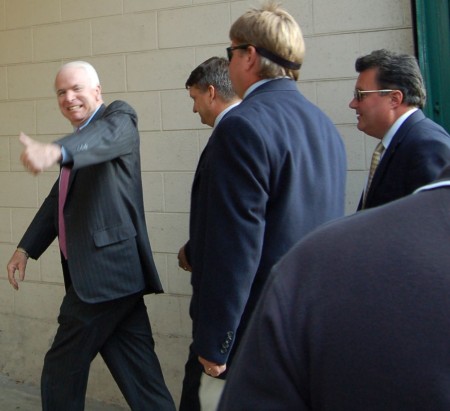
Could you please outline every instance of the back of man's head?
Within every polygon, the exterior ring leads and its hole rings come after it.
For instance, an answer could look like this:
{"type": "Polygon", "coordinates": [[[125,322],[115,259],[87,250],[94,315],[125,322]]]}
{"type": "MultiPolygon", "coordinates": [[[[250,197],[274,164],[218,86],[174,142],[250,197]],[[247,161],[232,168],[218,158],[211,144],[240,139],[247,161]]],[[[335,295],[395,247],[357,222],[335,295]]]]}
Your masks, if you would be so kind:
{"type": "Polygon", "coordinates": [[[298,24],[292,16],[271,0],[263,5],[260,9],[253,8],[246,12],[234,22],[230,29],[229,38],[237,44],[249,44],[262,49],[259,53],[261,56],[261,62],[259,76],[262,78],[273,78],[281,76],[287,76],[297,80],[299,75],[299,71],[305,54],[305,45],[301,29],[298,24]]]}
{"type": "Polygon", "coordinates": [[[205,92],[211,84],[214,87],[219,96],[226,102],[230,101],[237,98],[229,77],[228,68],[229,63],[227,59],[218,57],[211,57],[195,68],[191,73],[185,84],[186,89],[195,86],[205,92]]]}

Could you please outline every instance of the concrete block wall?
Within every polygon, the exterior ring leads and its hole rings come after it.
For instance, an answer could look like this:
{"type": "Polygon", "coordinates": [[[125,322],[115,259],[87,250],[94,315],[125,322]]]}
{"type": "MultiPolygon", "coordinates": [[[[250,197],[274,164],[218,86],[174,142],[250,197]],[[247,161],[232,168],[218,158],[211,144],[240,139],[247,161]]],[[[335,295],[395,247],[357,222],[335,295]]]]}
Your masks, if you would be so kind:
{"type": "MultiPolygon", "coordinates": [[[[84,58],[98,69],[106,102],[121,99],[127,100],[138,111],[142,150],[142,169],[147,220],[150,238],[166,294],[146,297],[158,351],[170,390],[178,402],[184,363],[190,338],[189,301],[191,292],[188,274],[178,269],[176,256],[179,248],[187,239],[190,188],[197,161],[210,132],[192,112],[192,103],[183,85],[193,67],[213,55],[225,56],[225,47],[229,46],[228,31],[231,23],[248,8],[259,4],[258,0],[244,1],[199,0],[0,0],[0,268],[0,372],[38,384],[44,354],[53,338],[59,305],[64,292],[56,242],[38,261],[29,261],[26,280],[18,292],[13,291],[6,279],[6,264],[23,233],[57,177],[56,167],[35,178],[24,171],[19,161],[21,148],[17,136],[21,130],[42,141],[51,141],[70,131],[70,126],[59,112],[53,90],[53,80],[59,66],[66,61],[84,58]]],[[[325,0],[284,0],[283,5],[300,22],[306,41],[307,52],[299,83],[300,90],[327,113],[339,128],[345,141],[348,157],[347,214],[355,210],[366,176],[374,141],[356,130],[354,112],[348,108],[355,82],[354,61],[358,56],[383,47],[413,54],[413,36],[410,0],[343,0],[336,2],[325,0]]],[[[95,359],[87,394],[98,399],[125,404],[101,360],[95,359]]]]}

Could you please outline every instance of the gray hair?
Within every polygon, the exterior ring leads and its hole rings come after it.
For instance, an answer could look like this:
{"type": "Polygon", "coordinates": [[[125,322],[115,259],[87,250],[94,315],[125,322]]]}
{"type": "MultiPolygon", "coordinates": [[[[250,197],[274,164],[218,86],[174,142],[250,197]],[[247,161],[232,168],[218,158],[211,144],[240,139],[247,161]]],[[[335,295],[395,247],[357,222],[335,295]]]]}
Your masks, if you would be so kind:
{"type": "Polygon", "coordinates": [[[96,87],[100,85],[100,81],[97,72],[93,66],[89,63],[84,61],[73,61],[67,63],[62,66],[58,72],[58,74],[63,70],[67,68],[80,68],[84,70],[87,74],[90,81],[90,85],[93,87],[96,87]]]}
{"type": "Polygon", "coordinates": [[[211,84],[216,90],[220,97],[225,101],[230,101],[236,97],[236,94],[233,88],[230,80],[228,71],[229,63],[227,59],[219,57],[211,57],[202,63],[192,71],[184,86],[188,89],[193,86],[196,86],[203,91],[206,91],[211,84]]]}

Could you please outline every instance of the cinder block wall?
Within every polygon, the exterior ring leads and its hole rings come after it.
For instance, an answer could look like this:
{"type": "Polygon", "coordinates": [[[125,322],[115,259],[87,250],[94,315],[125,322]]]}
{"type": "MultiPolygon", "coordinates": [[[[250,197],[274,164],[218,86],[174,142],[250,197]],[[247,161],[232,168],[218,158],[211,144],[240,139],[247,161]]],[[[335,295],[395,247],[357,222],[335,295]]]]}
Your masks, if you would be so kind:
{"type": "MultiPolygon", "coordinates": [[[[184,87],[185,80],[194,67],[212,55],[225,56],[230,24],[250,6],[259,5],[258,1],[172,0],[0,0],[0,264],[3,273],[0,278],[0,372],[18,379],[38,384],[43,357],[54,335],[59,305],[64,292],[57,245],[52,245],[39,261],[29,261],[26,280],[17,293],[7,284],[5,267],[20,238],[57,176],[57,168],[34,177],[26,173],[19,162],[20,147],[17,136],[21,130],[42,141],[51,141],[70,131],[70,126],[59,112],[53,90],[54,75],[62,62],[80,58],[89,61],[98,69],[106,102],[124,98],[138,111],[142,145],[142,167],[148,228],[157,264],[167,294],[146,298],[160,358],[167,382],[174,396],[178,400],[190,333],[188,310],[190,295],[189,275],[177,268],[177,251],[187,238],[190,186],[197,161],[210,132],[192,112],[192,104],[184,87]]],[[[304,94],[328,113],[343,134],[348,155],[347,213],[354,212],[365,178],[374,141],[356,130],[354,112],[348,108],[355,82],[354,61],[360,55],[382,47],[413,53],[413,37],[410,0],[371,0],[285,0],[283,5],[300,23],[306,39],[307,52],[298,87],[304,94]]],[[[101,360],[95,359],[92,369],[88,395],[103,400],[125,404],[101,360]]]]}

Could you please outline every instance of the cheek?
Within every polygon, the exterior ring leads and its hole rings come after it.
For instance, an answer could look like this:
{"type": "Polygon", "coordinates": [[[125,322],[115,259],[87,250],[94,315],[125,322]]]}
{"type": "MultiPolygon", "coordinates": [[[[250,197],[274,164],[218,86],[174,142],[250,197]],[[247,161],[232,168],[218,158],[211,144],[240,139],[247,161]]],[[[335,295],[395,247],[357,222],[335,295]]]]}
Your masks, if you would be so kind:
{"type": "Polygon", "coordinates": [[[62,95],[63,96],[58,96],[57,98],[57,102],[60,108],[62,109],[64,106],[66,99],[66,97],[62,95]]]}
{"type": "Polygon", "coordinates": [[[197,104],[197,111],[201,113],[203,113],[205,110],[204,111],[205,105],[204,101],[201,101],[201,102],[197,104]]]}
{"type": "Polygon", "coordinates": [[[229,76],[232,81],[235,81],[236,80],[235,71],[230,69],[229,72],[229,76]]]}
{"type": "Polygon", "coordinates": [[[380,119],[384,115],[383,111],[381,107],[373,106],[366,110],[364,114],[372,123],[375,122],[380,119]]]}

